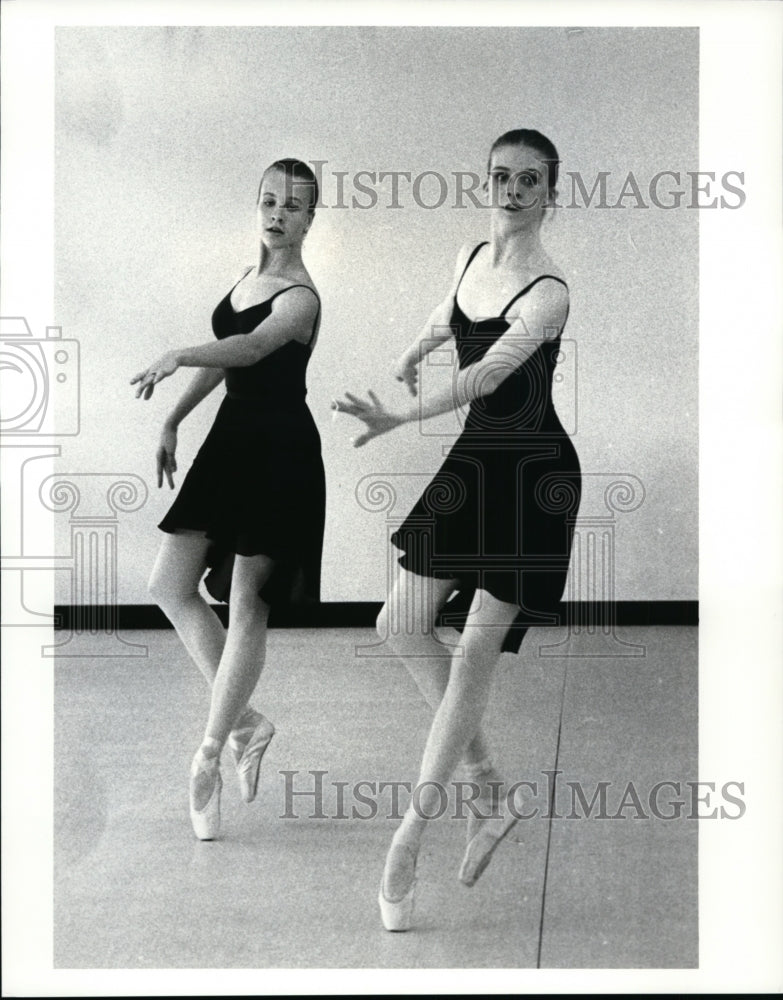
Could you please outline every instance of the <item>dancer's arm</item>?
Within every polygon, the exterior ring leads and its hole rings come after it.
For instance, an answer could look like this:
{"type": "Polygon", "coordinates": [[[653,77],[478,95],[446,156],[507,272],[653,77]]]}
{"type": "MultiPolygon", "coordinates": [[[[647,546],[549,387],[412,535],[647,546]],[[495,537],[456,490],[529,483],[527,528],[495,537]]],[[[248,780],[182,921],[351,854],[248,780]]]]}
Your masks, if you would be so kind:
{"type": "Polygon", "coordinates": [[[453,336],[453,330],[450,324],[457,289],[471,251],[471,245],[465,245],[458,254],[452,284],[447,295],[433,310],[417,336],[394,364],[393,375],[397,380],[405,383],[413,397],[417,394],[418,373],[417,368],[423,358],[453,336]]]}
{"type": "Polygon", "coordinates": [[[275,298],[270,315],[250,333],[236,335],[202,345],[176,351],[178,365],[188,367],[245,367],[255,364],[288,342],[294,340],[307,344],[318,310],[318,300],[314,293],[307,288],[298,286],[275,298]]]}
{"type": "Polygon", "coordinates": [[[196,373],[185,391],[164,421],[166,426],[176,429],[183,419],[198,405],[224,380],[225,374],[224,369],[212,368],[203,368],[196,373]]]}
{"type": "Polygon", "coordinates": [[[561,283],[550,282],[540,284],[530,292],[524,304],[519,306],[515,316],[508,317],[511,322],[509,329],[499,338],[479,361],[458,371],[451,385],[435,391],[417,405],[408,406],[404,412],[404,422],[436,416],[465,406],[496,391],[504,380],[530,358],[544,341],[554,339],[564,325],[568,301],[568,292],[561,283]]]}
{"type": "Polygon", "coordinates": [[[157,480],[158,487],[162,486],[164,473],[170,488],[174,489],[173,473],[177,471],[176,455],[178,426],[185,417],[223,381],[225,374],[223,369],[201,369],[196,374],[187,388],[164,421],[156,454],[157,480]]]}
{"type": "Polygon", "coordinates": [[[367,430],[352,441],[357,448],[375,437],[403,424],[433,417],[465,406],[495,391],[506,378],[529,358],[544,341],[554,339],[562,328],[567,313],[568,295],[565,287],[555,282],[541,282],[516,306],[509,318],[511,325],[479,361],[458,371],[451,385],[434,391],[421,401],[396,410],[386,408],[373,392],[369,392],[369,403],[347,392],[343,400],[333,403],[333,408],[358,418],[366,424],[367,430]]]}
{"type": "Polygon", "coordinates": [[[307,341],[318,311],[318,299],[308,288],[296,287],[275,298],[270,315],[251,332],[227,337],[222,340],[193,347],[169,351],[148,368],[131,378],[131,384],[139,383],[136,395],[149,399],[157,383],[174,373],[178,367],[195,367],[214,368],[247,367],[256,363],[291,340],[307,341]]]}

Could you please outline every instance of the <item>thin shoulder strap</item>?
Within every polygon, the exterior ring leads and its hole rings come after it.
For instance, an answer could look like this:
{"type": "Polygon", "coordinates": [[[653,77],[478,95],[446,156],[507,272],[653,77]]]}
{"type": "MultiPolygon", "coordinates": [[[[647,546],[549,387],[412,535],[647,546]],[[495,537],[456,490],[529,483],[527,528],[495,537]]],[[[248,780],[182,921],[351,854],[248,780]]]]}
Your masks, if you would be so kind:
{"type": "Polygon", "coordinates": [[[278,296],[294,288],[302,287],[310,290],[315,296],[318,303],[318,307],[311,334],[306,345],[304,345],[309,347],[315,335],[321,310],[321,302],[320,297],[314,288],[311,286],[299,283],[300,284],[293,284],[282,289],[272,295],[268,301],[270,303],[278,296]]]}
{"type": "Polygon", "coordinates": [[[465,274],[470,265],[482,247],[489,244],[487,240],[478,244],[471,252],[460,276],[456,290],[458,291],[465,274]]]}
{"type": "Polygon", "coordinates": [[[559,282],[565,286],[567,290],[568,288],[567,282],[555,275],[543,274],[534,279],[518,293],[512,298],[502,312],[500,317],[505,317],[508,310],[517,300],[525,294],[540,281],[548,278],[559,282]]]}
{"type": "Polygon", "coordinates": [[[242,274],[241,276],[234,285],[229,293],[229,296],[242,280],[249,274],[251,270],[253,270],[254,265],[250,265],[242,274]]]}

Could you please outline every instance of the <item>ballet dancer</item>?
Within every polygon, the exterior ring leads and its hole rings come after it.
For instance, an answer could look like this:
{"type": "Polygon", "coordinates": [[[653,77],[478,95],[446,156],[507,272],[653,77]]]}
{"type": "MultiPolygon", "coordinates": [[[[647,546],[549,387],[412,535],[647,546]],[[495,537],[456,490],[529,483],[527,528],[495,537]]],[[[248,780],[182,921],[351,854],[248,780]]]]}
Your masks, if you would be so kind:
{"type": "Polygon", "coordinates": [[[272,605],[318,602],[325,505],[325,481],[319,434],[305,399],[307,367],[320,327],[321,301],[302,259],[302,243],[313,222],[318,196],[317,180],[310,168],[298,159],[280,159],[264,170],[257,199],[258,258],[214,309],[211,323],[216,342],[170,351],[132,379],[138,397],[149,399],[157,384],[183,366],[200,369],[164,422],[157,454],[158,487],[166,479],[173,490],[178,427],[181,421],[224,380],[226,391],[213,424],[183,482],[174,503],[159,525],[164,535],[150,579],[150,593],[169,618],[193,661],[211,686],[211,702],[203,740],[194,757],[190,775],[190,815],[195,835],[202,840],[215,839],[220,831],[221,753],[226,741],[234,757],[242,798],[248,803],[256,797],[261,759],[275,731],[273,724],[250,703],[264,664],[268,616],[272,605]],[[207,592],[216,600],[230,603],[227,630],[198,589],[204,573],[207,592]]]}
{"type": "Polygon", "coordinates": [[[502,779],[492,763],[482,723],[499,654],[518,651],[528,626],[557,607],[565,585],[580,490],[580,468],[576,451],[556,415],[551,396],[553,372],[569,306],[568,284],[541,244],[541,226],[555,200],[559,158],[552,142],[535,130],[505,132],[491,147],[484,191],[488,197],[489,240],[460,250],[451,289],[396,364],[393,375],[416,397],[419,367],[425,355],[453,337],[458,361],[452,384],[402,408],[390,409],[371,391],[367,400],[348,393],[332,405],[365,424],[353,443],[358,447],[404,424],[467,408],[462,432],[406,520],[391,538],[399,557],[396,578],[378,620],[378,631],[403,659],[434,714],[420,766],[417,809],[413,798],[388,850],[378,898],[384,927],[393,931],[408,930],[412,920],[417,859],[422,835],[461,759],[477,788],[476,811],[468,817],[467,844],[458,879],[472,887],[519,816],[514,795],[498,802],[502,779]],[[432,626],[448,622],[462,631],[461,645],[455,651],[438,640],[432,626]]]}

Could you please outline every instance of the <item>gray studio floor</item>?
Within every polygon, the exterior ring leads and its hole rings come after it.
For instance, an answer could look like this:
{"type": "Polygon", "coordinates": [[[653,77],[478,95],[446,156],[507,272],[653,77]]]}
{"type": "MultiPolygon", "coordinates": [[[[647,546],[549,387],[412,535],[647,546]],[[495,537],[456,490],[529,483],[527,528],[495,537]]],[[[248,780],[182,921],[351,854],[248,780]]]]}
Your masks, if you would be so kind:
{"type": "MultiPolygon", "coordinates": [[[[356,656],[356,647],[378,641],[370,629],[272,630],[259,703],[276,724],[277,733],[264,760],[260,798],[249,807],[239,800],[228,755],[224,756],[223,837],[214,843],[196,842],[188,819],[187,774],[206,714],[206,688],[171,630],[125,633],[126,640],[148,647],[147,657],[105,656],[121,649],[96,637],[93,657],[58,659],[55,684],[55,966],[59,968],[256,968],[279,967],[683,968],[697,966],[697,821],[641,817],[627,786],[630,781],[646,814],[655,782],[697,779],[697,629],[683,627],[619,628],[617,638],[571,640],[559,629],[530,631],[519,657],[503,656],[487,718],[498,761],[508,779],[537,782],[538,817],[520,822],[474,889],[465,889],[456,879],[464,845],[466,821],[445,817],[433,824],[420,857],[415,931],[391,935],[381,928],[375,899],[385,854],[394,826],[389,791],[376,794],[377,817],[340,819],[338,783],[344,782],[342,814],[370,811],[357,795],[373,796],[356,782],[413,781],[430,714],[400,663],[382,655],[356,656]],[[591,797],[600,782],[608,782],[606,817],[547,818],[546,774],[556,766],[561,772],[555,809],[558,817],[571,813],[571,781],[591,797]],[[286,818],[285,771],[294,771],[295,790],[313,789],[312,770],[324,773],[322,816],[313,818],[313,796],[292,799],[293,818],[286,818]]],[[[662,810],[677,795],[662,793],[662,810]]]]}

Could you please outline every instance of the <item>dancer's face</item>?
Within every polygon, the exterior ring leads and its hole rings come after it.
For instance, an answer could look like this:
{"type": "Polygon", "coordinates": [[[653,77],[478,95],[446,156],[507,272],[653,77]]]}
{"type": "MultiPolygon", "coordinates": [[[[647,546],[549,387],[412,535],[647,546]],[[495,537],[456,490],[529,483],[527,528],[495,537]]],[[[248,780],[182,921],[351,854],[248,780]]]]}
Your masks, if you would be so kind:
{"type": "Polygon", "coordinates": [[[270,170],[265,174],[261,187],[258,208],[258,222],[261,239],[269,249],[279,249],[300,244],[312,221],[313,215],[309,208],[313,189],[307,183],[288,176],[281,170],[270,170]]]}
{"type": "Polygon", "coordinates": [[[538,153],[522,145],[506,145],[498,148],[492,153],[487,184],[487,194],[491,208],[503,225],[511,228],[528,227],[533,220],[539,221],[549,200],[548,175],[547,164],[538,153]]]}

